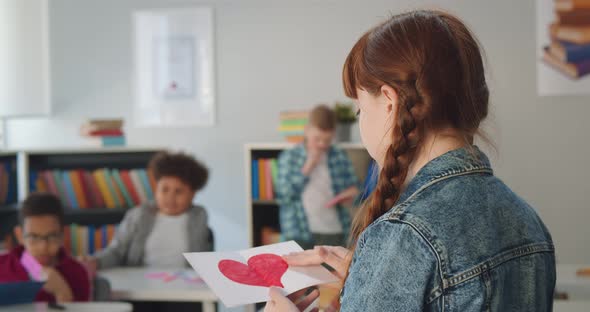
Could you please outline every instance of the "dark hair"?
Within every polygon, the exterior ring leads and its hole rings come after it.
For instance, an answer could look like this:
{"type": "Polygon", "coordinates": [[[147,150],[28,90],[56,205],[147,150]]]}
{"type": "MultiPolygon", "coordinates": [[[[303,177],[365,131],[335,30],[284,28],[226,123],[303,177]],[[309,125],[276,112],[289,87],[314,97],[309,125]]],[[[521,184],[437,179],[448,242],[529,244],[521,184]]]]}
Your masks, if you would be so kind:
{"type": "Polygon", "coordinates": [[[27,217],[40,216],[44,216],[48,215],[56,217],[61,225],[64,225],[64,211],[61,200],[56,195],[49,193],[39,193],[31,193],[22,203],[19,211],[21,224],[22,224],[27,217]]]}
{"type": "Polygon", "coordinates": [[[336,126],[336,114],[331,108],[326,105],[318,105],[310,112],[309,117],[309,121],[308,123],[312,126],[316,127],[324,131],[331,131],[335,130],[336,126]]]}
{"type": "Polygon", "coordinates": [[[205,185],[208,179],[208,169],[201,163],[194,158],[184,153],[180,153],[160,152],[153,156],[149,163],[148,167],[155,179],[157,181],[163,177],[176,177],[186,184],[194,191],[201,190],[205,185]]]}
{"type": "Polygon", "coordinates": [[[364,34],[353,47],[346,60],[343,71],[343,85],[348,97],[357,98],[357,88],[378,96],[382,85],[388,85],[398,93],[397,121],[392,130],[392,145],[388,147],[375,190],[355,218],[351,238],[354,244],[364,229],[393,206],[398,199],[410,165],[414,160],[415,153],[421,146],[425,131],[450,127],[462,134],[466,142],[472,142],[481,122],[487,116],[489,94],[484,73],[484,66],[478,42],[469,30],[458,18],[442,11],[418,10],[395,16],[364,34]]]}

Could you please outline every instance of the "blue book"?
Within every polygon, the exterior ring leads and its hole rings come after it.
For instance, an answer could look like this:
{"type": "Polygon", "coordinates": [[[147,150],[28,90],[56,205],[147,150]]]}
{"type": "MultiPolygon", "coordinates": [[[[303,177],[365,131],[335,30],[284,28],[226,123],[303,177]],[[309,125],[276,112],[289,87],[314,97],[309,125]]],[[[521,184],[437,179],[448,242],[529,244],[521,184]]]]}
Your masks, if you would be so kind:
{"type": "Polygon", "coordinates": [[[364,183],[363,189],[361,190],[361,194],[358,199],[360,204],[365,200],[371,195],[375,188],[377,184],[378,176],[379,172],[375,161],[373,159],[369,165],[364,183]]]}
{"type": "Polygon", "coordinates": [[[31,171],[29,175],[29,191],[32,192],[38,191],[36,188],[36,181],[38,177],[38,172],[36,171],[31,171]]]}
{"type": "Polygon", "coordinates": [[[8,181],[6,197],[5,203],[11,204],[17,202],[17,190],[16,173],[11,163],[10,162],[6,162],[5,164],[4,162],[5,173],[8,177],[8,181]]]}
{"type": "Polygon", "coordinates": [[[28,281],[18,282],[0,283],[0,306],[7,305],[26,304],[33,303],[36,296],[42,288],[44,284],[43,282],[28,281]]]}
{"type": "Polygon", "coordinates": [[[153,191],[152,191],[148,176],[147,177],[147,172],[145,169],[141,169],[137,171],[141,181],[144,188],[144,190],[148,199],[154,199],[153,191]]]}
{"type": "Polygon", "coordinates": [[[90,255],[94,254],[96,249],[95,242],[95,228],[93,225],[89,225],[87,228],[88,232],[88,254],[90,255]]]}
{"type": "Polygon", "coordinates": [[[252,186],[251,184],[252,192],[252,197],[255,201],[259,199],[259,186],[258,188],[259,183],[258,170],[258,160],[252,160],[252,186]]]}
{"type": "Polygon", "coordinates": [[[80,207],[77,201],[75,191],[74,191],[72,182],[70,178],[69,173],[68,171],[63,171],[62,174],[62,179],[67,197],[72,207],[71,208],[79,209],[80,207]]]}
{"type": "Polygon", "coordinates": [[[568,42],[562,41],[554,42],[550,45],[550,52],[554,55],[559,59],[564,62],[571,63],[577,63],[586,60],[590,59],[590,44],[576,44],[568,42]]]}
{"type": "Polygon", "coordinates": [[[102,145],[106,147],[107,146],[123,146],[127,143],[126,142],[125,136],[105,136],[103,137],[102,138],[102,145]]]}
{"type": "Polygon", "coordinates": [[[108,244],[107,229],[107,225],[103,225],[101,229],[102,235],[102,243],[101,241],[102,248],[106,248],[107,244],[108,244]]]}

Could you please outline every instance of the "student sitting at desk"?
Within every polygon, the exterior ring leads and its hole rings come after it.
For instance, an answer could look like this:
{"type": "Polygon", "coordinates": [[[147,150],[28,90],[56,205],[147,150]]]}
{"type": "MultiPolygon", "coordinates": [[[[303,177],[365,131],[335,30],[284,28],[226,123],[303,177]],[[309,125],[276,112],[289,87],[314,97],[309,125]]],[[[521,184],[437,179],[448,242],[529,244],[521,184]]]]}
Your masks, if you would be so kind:
{"type": "Polygon", "coordinates": [[[23,244],[13,249],[10,253],[0,256],[0,282],[4,283],[11,282],[19,282],[33,280],[45,280],[43,288],[36,296],[35,301],[55,302],[88,301],[90,297],[90,284],[88,274],[83,266],[67,254],[62,246],[64,215],[62,204],[56,196],[46,193],[35,193],[28,196],[23,202],[20,210],[22,226],[15,227],[15,233],[18,239],[23,244]]]}
{"type": "Polygon", "coordinates": [[[187,265],[182,253],[187,252],[212,251],[207,223],[207,214],[204,208],[191,204],[196,192],[202,189],[206,183],[208,176],[207,168],[190,156],[181,153],[175,154],[163,152],[154,156],[150,162],[149,167],[156,179],[155,202],[148,202],[127,212],[118,228],[116,235],[106,248],[92,257],[88,257],[84,259],[87,266],[91,271],[118,266],[145,266],[179,268],[187,265]]]}

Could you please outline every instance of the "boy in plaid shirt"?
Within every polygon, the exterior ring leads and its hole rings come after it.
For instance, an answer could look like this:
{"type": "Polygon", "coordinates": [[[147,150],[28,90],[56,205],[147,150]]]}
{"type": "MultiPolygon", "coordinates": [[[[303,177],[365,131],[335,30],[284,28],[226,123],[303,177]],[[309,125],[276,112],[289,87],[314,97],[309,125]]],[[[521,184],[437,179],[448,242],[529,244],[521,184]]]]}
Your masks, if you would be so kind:
{"type": "Polygon", "coordinates": [[[358,193],[358,181],[350,160],[344,151],[332,145],[336,123],[335,113],[327,106],[319,105],[310,112],[308,125],[305,130],[305,142],[285,151],[279,156],[276,186],[277,199],[280,205],[280,219],[281,231],[285,240],[295,240],[305,249],[309,249],[316,245],[344,246],[350,226],[351,220],[349,209],[342,205],[351,202],[358,193]]]}

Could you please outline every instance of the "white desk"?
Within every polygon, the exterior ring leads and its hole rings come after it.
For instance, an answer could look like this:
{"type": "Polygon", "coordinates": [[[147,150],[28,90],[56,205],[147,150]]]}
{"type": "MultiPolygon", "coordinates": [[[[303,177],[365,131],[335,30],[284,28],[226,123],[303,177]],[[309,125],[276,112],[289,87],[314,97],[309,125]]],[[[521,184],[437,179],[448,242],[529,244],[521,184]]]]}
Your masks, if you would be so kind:
{"type": "MultiPolygon", "coordinates": [[[[146,275],[156,272],[168,272],[173,273],[181,270],[149,268],[115,268],[117,269],[101,270],[98,274],[109,280],[112,290],[113,299],[135,301],[159,301],[192,302],[202,302],[203,306],[203,312],[215,312],[215,304],[218,299],[214,293],[210,290],[204,282],[200,283],[190,283],[181,278],[166,282],[161,279],[147,278],[146,275]]],[[[194,275],[194,271],[186,269],[182,269],[187,272],[194,275]]]]}
{"type": "Polygon", "coordinates": [[[583,267],[588,267],[589,265],[558,264],[556,270],[557,275],[556,288],[557,291],[567,293],[570,300],[590,300],[590,276],[577,276],[576,271],[583,267]]]}
{"type": "Polygon", "coordinates": [[[553,307],[554,307],[553,311],[556,312],[586,312],[590,311],[590,301],[580,301],[560,300],[556,300],[553,307]]]}
{"type": "MultiPolygon", "coordinates": [[[[64,312],[132,312],[133,307],[130,303],[110,302],[78,302],[76,303],[66,303],[60,305],[65,306],[64,312]]],[[[6,306],[0,306],[0,312],[56,312],[61,310],[49,309],[46,303],[35,303],[33,304],[29,304],[6,306]]]]}

